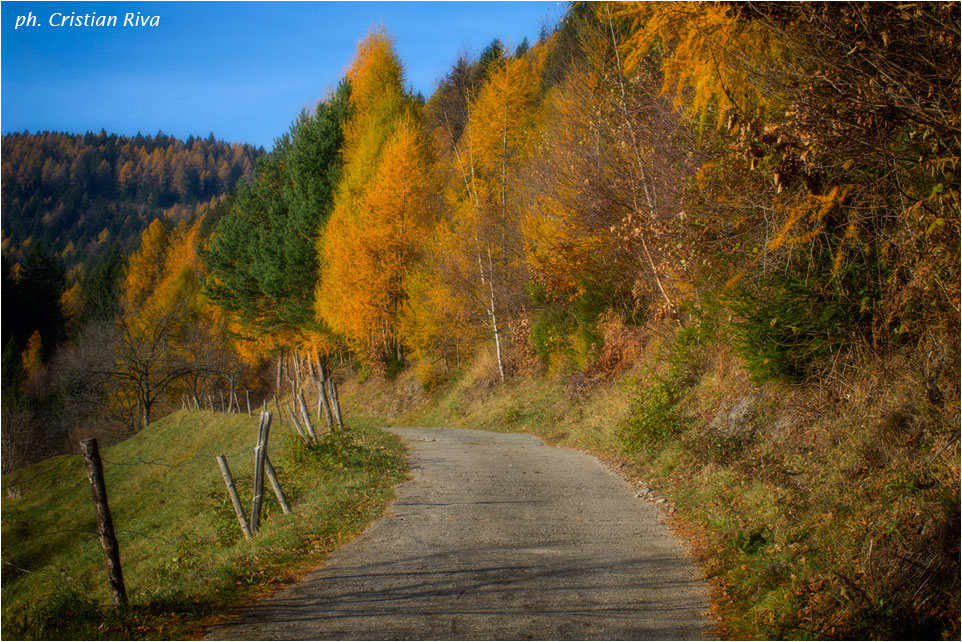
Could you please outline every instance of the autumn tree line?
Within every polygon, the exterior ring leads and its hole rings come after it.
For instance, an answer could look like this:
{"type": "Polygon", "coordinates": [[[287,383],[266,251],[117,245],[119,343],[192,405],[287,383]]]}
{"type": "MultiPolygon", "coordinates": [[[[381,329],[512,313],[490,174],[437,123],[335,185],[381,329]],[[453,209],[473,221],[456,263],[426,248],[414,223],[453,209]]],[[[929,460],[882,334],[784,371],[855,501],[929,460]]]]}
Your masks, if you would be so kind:
{"type": "Polygon", "coordinates": [[[160,215],[170,220],[195,217],[200,207],[231,191],[239,178],[250,175],[260,150],[244,144],[228,144],[214,139],[189,137],[185,142],[162,133],[129,137],[102,132],[72,135],[52,132],[9,134],[2,137],[3,255],[21,262],[34,246],[60,256],[68,270],[79,262],[89,268],[97,256],[114,243],[125,256],[134,250],[145,225],[160,215]]]}
{"type": "MultiPolygon", "coordinates": [[[[5,135],[2,142],[3,263],[2,310],[4,453],[4,470],[61,451],[65,446],[63,438],[88,417],[104,419],[104,404],[109,408],[107,423],[126,422],[137,413],[123,400],[105,384],[118,381],[118,374],[98,374],[67,366],[77,350],[93,344],[83,341],[114,326],[131,300],[123,284],[135,268],[134,250],[148,251],[153,238],[142,234],[152,221],[157,221],[152,231],[196,223],[202,211],[214,215],[237,181],[250,175],[260,150],[244,145],[191,137],[186,142],[165,135],[125,137],[103,133],[78,135],[46,133],[5,135]]],[[[101,344],[100,362],[114,364],[113,344],[101,344]]],[[[153,395],[164,389],[151,386],[153,395]]],[[[206,233],[213,221],[208,215],[206,233]]]]}
{"type": "MultiPolygon", "coordinates": [[[[451,377],[481,350],[490,351],[497,381],[540,368],[550,374],[602,370],[617,362],[618,332],[652,322],[683,325],[708,309],[721,309],[752,380],[809,383],[841,377],[901,351],[957,347],[959,320],[959,30],[956,4],[574,3],[553,32],[512,49],[496,40],[478,56],[458,59],[426,102],[411,93],[391,37],[381,29],[365,35],[344,78],[314,109],[303,111],[228,198],[178,222],[156,220],[143,232],[140,247],[115,270],[116,304],[69,352],[72,371],[97,372],[63,395],[106,400],[136,427],[206,376],[264,376],[287,354],[355,365],[362,374],[388,379],[412,364],[426,389],[451,377]],[[117,356],[146,346],[168,361],[143,373],[122,370],[137,358],[117,356]]],[[[130,153],[113,156],[101,182],[122,194],[148,194],[162,206],[183,189],[209,190],[245,172],[236,148],[212,155],[209,141],[141,149],[133,178],[120,181],[130,153]],[[185,162],[143,181],[159,148],[179,150],[185,162]]],[[[30,202],[63,184],[64,163],[33,160],[29,171],[7,164],[5,142],[4,176],[25,176],[39,193],[16,187],[16,202],[30,202]]],[[[83,137],[52,137],[43,146],[80,145],[83,137]]],[[[29,345],[8,358],[31,364],[29,345]]],[[[100,161],[88,163],[90,181],[98,181],[100,161]]]]}
{"type": "Polygon", "coordinates": [[[956,333],[959,307],[958,201],[958,31],[954,4],[903,8],[887,5],[654,4],[574,4],[552,35],[512,51],[496,41],[477,60],[459,59],[424,106],[409,92],[390,35],[375,30],[362,40],[343,82],[313,113],[304,113],[236,193],[231,212],[219,222],[202,257],[207,269],[207,296],[238,324],[239,334],[265,355],[306,343],[326,351],[348,350],[370,373],[388,378],[413,360],[427,386],[448,376],[482,345],[493,351],[501,380],[513,373],[512,353],[532,348],[549,369],[586,368],[604,351],[602,325],[672,317],[683,323],[688,310],[717,301],[730,311],[739,348],[755,380],[811,381],[956,333]]]}

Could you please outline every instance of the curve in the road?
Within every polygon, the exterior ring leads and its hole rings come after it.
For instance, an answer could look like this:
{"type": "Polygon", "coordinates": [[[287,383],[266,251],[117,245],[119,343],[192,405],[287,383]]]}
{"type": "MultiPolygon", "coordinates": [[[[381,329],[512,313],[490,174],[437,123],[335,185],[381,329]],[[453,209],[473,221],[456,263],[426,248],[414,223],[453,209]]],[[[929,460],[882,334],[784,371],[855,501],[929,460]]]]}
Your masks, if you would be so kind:
{"type": "Polygon", "coordinates": [[[700,639],[709,636],[707,591],[680,545],[658,518],[657,509],[636,497],[629,484],[611,473],[597,459],[576,451],[549,447],[533,436],[457,429],[394,428],[409,443],[412,479],[398,487],[398,496],[387,514],[354,541],[333,553],[321,568],[267,600],[253,604],[233,620],[209,630],[210,639],[700,639]]]}

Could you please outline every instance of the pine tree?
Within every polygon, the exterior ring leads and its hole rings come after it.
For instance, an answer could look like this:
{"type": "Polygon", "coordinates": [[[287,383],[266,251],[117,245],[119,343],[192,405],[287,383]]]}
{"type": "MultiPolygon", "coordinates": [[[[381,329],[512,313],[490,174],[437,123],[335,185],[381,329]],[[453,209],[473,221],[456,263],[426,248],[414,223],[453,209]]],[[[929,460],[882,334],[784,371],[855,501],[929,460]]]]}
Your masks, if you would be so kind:
{"type": "Polygon", "coordinates": [[[216,225],[208,249],[202,256],[210,274],[206,287],[207,296],[233,315],[250,336],[316,331],[320,329],[314,318],[313,303],[318,270],[317,237],[331,209],[332,193],[340,175],[343,126],[349,107],[350,84],[343,81],[331,98],[318,104],[314,114],[302,113],[291,127],[291,131],[277,140],[271,155],[260,159],[253,183],[238,183],[232,208],[216,225]]]}

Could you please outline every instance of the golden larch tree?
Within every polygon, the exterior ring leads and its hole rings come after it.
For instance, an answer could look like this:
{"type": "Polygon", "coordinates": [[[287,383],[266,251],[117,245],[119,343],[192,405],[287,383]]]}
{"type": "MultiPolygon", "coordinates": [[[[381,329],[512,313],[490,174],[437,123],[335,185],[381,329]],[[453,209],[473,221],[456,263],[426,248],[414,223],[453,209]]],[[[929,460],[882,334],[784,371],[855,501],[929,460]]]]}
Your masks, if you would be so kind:
{"type": "Polygon", "coordinates": [[[372,32],[362,40],[347,77],[351,84],[351,115],[345,128],[342,177],[336,191],[333,210],[320,238],[321,275],[316,297],[317,314],[379,373],[386,360],[402,359],[399,319],[406,293],[406,279],[416,260],[429,214],[427,203],[429,172],[415,103],[403,88],[404,75],[390,38],[381,30],[372,32]]]}

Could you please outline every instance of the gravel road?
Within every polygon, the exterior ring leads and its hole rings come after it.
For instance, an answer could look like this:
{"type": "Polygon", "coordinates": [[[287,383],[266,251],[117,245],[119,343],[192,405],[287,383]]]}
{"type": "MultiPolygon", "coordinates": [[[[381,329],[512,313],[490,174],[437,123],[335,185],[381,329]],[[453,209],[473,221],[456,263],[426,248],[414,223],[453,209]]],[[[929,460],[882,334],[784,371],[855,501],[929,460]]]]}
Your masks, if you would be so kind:
{"type": "Polygon", "coordinates": [[[231,621],[208,630],[209,639],[483,639],[506,640],[537,639],[702,639],[709,635],[707,591],[677,540],[659,520],[657,508],[636,497],[632,487],[592,457],[576,451],[549,447],[533,436],[457,429],[391,428],[407,441],[413,479],[398,487],[398,497],[386,514],[355,540],[333,553],[321,568],[267,600],[253,604],[231,621]]]}

